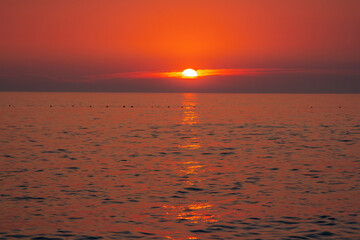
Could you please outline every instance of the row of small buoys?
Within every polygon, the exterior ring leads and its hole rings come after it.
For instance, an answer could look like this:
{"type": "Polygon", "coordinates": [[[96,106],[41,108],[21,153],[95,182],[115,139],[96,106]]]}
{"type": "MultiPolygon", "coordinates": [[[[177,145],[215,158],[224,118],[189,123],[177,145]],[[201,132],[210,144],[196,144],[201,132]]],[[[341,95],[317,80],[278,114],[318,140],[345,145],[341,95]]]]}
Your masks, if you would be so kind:
{"type": "MultiPolygon", "coordinates": [[[[124,105],[122,106],[119,107],[125,108],[128,106],[124,105]]],[[[134,108],[134,106],[132,105],[127,107],[134,108]]],[[[111,106],[107,105],[104,107],[108,108],[111,106]]],[[[49,107],[55,107],[53,105],[49,105],[49,107]]],[[[90,108],[94,106],[92,105],[87,106],[90,107],[90,108]]],[[[75,105],[71,105],[71,107],[75,107],[75,105]]],[[[160,108],[160,106],[155,106],[158,108],[160,108]]],[[[169,108],[172,106],[167,106],[167,108],[169,108]]],[[[154,106],[151,106],[151,108],[154,108],[154,106]]],[[[8,106],[11,107],[11,105],[8,106]]],[[[183,108],[183,106],[180,107],[183,108]]],[[[195,107],[194,105],[193,107],[195,107]]]]}
{"type": "MultiPolygon", "coordinates": [[[[151,108],[159,108],[162,106],[151,106],[151,108]]],[[[125,108],[128,106],[122,105],[124,106],[120,106],[120,107],[125,108]]],[[[127,107],[134,108],[134,106],[132,105],[127,107]]],[[[56,107],[53,105],[49,105],[49,107],[56,107]]],[[[104,107],[108,108],[111,106],[107,105],[104,107]]],[[[13,106],[9,104],[8,107],[13,107],[13,106]]],[[[76,107],[75,105],[71,105],[71,107],[76,107]]],[[[90,108],[94,106],[92,105],[87,106],[90,107],[90,108]]],[[[167,108],[171,108],[171,106],[166,106],[167,108]]],[[[190,106],[194,108],[197,106],[190,106]]],[[[184,108],[184,106],[181,106],[181,108],[184,108]]],[[[190,107],[189,105],[188,107],[190,107]]]]}
{"type": "MultiPolygon", "coordinates": [[[[160,108],[160,106],[151,106],[151,108],[160,108]]],[[[167,108],[171,108],[171,106],[167,106],[167,108]]],[[[182,108],[184,108],[184,106],[179,106],[182,108]]],[[[197,106],[192,106],[194,108],[197,106]]],[[[188,107],[190,107],[189,105],[188,107]]],[[[185,105],[185,107],[186,107],[186,106],[185,105]]]]}
{"type": "MultiPolygon", "coordinates": [[[[135,107],[132,105],[128,106],[124,105],[122,106],[118,106],[124,108],[128,107],[133,108],[135,107]]],[[[196,106],[194,105],[192,106],[180,106],[180,108],[188,107],[188,108],[192,107],[195,108],[196,106]]],[[[151,106],[151,108],[159,108],[162,106],[151,106]]],[[[171,108],[171,106],[169,105],[167,106],[165,107],[167,108],[171,108]]],[[[9,104],[8,107],[13,107],[13,105],[9,104]]],[[[56,107],[53,105],[49,105],[49,107],[56,107]]],[[[104,107],[108,108],[111,106],[107,105],[104,107]]],[[[74,105],[74,104],[70,106],[72,107],[77,107],[74,105]]],[[[90,108],[94,106],[92,105],[87,106],[90,107],[90,108]]],[[[63,107],[65,106],[60,106],[63,107]]]]}
{"type": "MultiPolygon", "coordinates": [[[[342,106],[338,106],[338,108],[342,108],[342,106]]],[[[310,106],[311,109],[313,109],[313,106],[310,106]]]]}
{"type": "MultiPolygon", "coordinates": [[[[191,107],[195,108],[197,106],[193,105],[195,106],[180,106],[180,108],[189,107],[187,108],[191,107]]],[[[151,106],[151,108],[159,108],[162,106],[151,106]]],[[[8,107],[16,107],[14,106],[10,104],[9,103],[8,107]]],[[[122,106],[119,107],[125,108],[128,106],[124,105],[122,106]]],[[[134,106],[132,105],[127,107],[134,108],[134,106]]],[[[53,105],[49,105],[49,107],[56,107],[53,105]]],[[[111,106],[107,105],[104,107],[108,108],[111,106]]],[[[89,105],[90,108],[94,106],[93,105],[89,105]]],[[[171,106],[166,106],[167,108],[171,108],[171,106]]],[[[309,107],[312,109],[315,107],[311,106],[309,107]]],[[[75,105],[71,105],[71,107],[75,107],[75,105]]],[[[342,108],[342,106],[338,106],[338,108],[342,108]]]]}

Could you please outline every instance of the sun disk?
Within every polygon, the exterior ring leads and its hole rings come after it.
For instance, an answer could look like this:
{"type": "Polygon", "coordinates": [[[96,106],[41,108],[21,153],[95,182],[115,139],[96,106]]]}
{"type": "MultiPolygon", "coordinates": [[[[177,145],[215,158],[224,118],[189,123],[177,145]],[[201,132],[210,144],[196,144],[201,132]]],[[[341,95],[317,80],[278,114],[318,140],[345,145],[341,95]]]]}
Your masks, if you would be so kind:
{"type": "Polygon", "coordinates": [[[193,69],[187,69],[183,71],[182,74],[184,78],[194,78],[198,76],[197,72],[193,69]]]}

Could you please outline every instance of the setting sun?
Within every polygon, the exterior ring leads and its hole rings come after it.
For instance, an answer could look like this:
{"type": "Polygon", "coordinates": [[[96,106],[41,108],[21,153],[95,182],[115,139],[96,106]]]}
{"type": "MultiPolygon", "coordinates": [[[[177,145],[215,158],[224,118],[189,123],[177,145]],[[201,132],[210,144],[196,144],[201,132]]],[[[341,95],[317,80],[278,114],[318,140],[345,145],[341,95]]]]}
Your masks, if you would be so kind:
{"type": "Polygon", "coordinates": [[[196,78],[198,75],[196,71],[192,69],[187,69],[182,72],[183,77],[188,78],[196,78]]]}

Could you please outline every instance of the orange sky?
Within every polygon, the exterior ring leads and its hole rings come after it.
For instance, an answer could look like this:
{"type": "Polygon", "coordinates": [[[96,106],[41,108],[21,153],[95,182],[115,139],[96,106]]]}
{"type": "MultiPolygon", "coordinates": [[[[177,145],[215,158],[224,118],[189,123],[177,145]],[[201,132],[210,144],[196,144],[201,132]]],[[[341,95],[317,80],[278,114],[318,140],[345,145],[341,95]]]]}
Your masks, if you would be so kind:
{"type": "Polygon", "coordinates": [[[290,1],[246,0],[184,0],[180,1],[158,0],[133,0],[129,1],[107,0],[80,0],[76,1],[58,0],[16,0],[3,0],[0,4],[0,73],[3,90],[8,76],[14,79],[18,76],[44,76],[56,82],[72,80],[76,82],[90,75],[113,74],[128,72],[163,72],[180,71],[186,68],[205,69],[281,68],[357,70],[360,65],[360,0],[298,0],[290,1]]]}

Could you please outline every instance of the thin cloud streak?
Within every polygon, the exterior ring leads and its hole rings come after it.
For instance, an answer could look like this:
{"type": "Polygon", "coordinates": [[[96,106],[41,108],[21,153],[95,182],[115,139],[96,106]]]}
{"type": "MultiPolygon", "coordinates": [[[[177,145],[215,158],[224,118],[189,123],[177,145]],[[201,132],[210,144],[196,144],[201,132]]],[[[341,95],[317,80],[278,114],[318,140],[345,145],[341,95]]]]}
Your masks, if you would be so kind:
{"type": "MultiPolygon", "coordinates": [[[[296,72],[300,70],[293,69],[273,68],[257,68],[255,69],[200,69],[196,70],[198,74],[198,77],[217,76],[253,75],[262,75],[274,73],[296,72]]],[[[113,79],[125,79],[140,78],[144,79],[149,78],[151,79],[156,78],[184,78],[181,71],[175,71],[173,72],[128,72],[108,74],[102,74],[86,76],[84,79],[86,81],[91,81],[113,79]]]]}
{"type": "MultiPolygon", "coordinates": [[[[300,73],[332,74],[345,74],[360,75],[360,71],[339,70],[333,69],[332,70],[326,69],[306,69],[284,68],[241,68],[237,69],[200,69],[196,70],[198,74],[198,78],[206,77],[211,76],[259,76],[277,74],[300,73]]],[[[90,82],[99,80],[120,79],[143,79],[166,78],[186,78],[182,75],[182,71],[176,71],[172,72],[129,72],[106,74],[90,75],[83,78],[83,81],[90,82]]]]}
{"type": "MultiPolygon", "coordinates": [[[[198,77],[217,76],[253,75],[261,75],[274,73],[289,72],[295,72],[299,71],[295,69],[275,68],[256,68],[252,69],[200,69],[196,70],[198,74],[198,77]]],[[[103,74],[87,76],[85,79],[88,80],[114,79],[149,78],[151,79],[156,78],[184,78],[181,71],[175,71],[173,72],[128,72],[108,74],[103,74]]]]}

